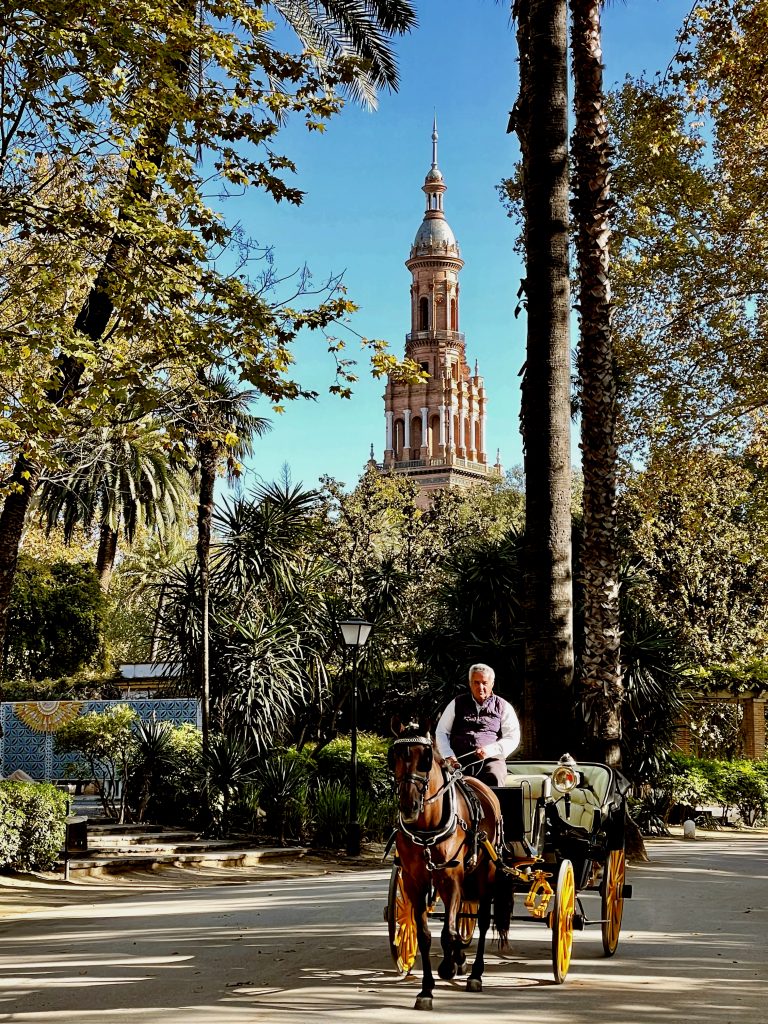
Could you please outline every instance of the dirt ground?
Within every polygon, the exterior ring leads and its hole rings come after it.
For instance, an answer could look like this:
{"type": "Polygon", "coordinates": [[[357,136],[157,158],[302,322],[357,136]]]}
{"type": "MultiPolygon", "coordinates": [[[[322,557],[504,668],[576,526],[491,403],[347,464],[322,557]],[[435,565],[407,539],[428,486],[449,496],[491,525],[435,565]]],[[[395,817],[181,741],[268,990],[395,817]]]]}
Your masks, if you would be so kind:
{"type": "MultiPolygon", "coordinates": [[[[350,858],[339,852],[308,852],[301,850],[286,850],[285,855],[272,856],[253,867],[189,867],[171,866],[148,870],[135,870],[113,875],[73,877],[67,882],[57,873],[15,874],[0,874],[0,918],[11,918],[26,914],[76,904],[93,904],[124,895],[220,885],[232,886],[279,879],[297,878],[374,868],[382,865],[383,846],[377,845],[365,849],[360,857],[350,858]]],[[[727,839],[734,842],[759,836],[768,836],[768,829],[723,829],[712,831],[698,829],[694,840],[683,840],[681,826],[671,826],[672,837],[683,843],[699,843],[727,839]]],[[[653,862],[654,838],[646,838],[646,846],[649,858],[653,862]]]]}

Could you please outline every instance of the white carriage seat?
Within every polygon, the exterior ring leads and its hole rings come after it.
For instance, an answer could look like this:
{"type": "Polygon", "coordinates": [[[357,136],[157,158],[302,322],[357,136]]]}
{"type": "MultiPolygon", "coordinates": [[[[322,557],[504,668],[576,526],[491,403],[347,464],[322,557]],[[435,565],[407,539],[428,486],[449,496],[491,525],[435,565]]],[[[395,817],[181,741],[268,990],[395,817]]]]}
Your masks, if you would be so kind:
{"type": "Polygon", "coordinates": [[[593,793],[580,789],[575,789],[570,792],[570,799],[569,803],[562,794],[556,793],[555,806],[560,816],[567,824],[582,828],[588,831],[593,831],[595,820],[595,812],[599,810],[600,804],[593,793]],[[569,810],[566,815],[566,806],[569,810]]]}
{"type": "Polygon", "coordinates": [[[535,809],[540,798],[544,798],[545,803],[551,796],[551,778],[545,774],[520,774],[508,773],[505,782],[505,788],[518,788],[523,790],[523,798],[522,802],[523,810],[525,835],[529,842],[534,842],[533,829],[535,809]]]}

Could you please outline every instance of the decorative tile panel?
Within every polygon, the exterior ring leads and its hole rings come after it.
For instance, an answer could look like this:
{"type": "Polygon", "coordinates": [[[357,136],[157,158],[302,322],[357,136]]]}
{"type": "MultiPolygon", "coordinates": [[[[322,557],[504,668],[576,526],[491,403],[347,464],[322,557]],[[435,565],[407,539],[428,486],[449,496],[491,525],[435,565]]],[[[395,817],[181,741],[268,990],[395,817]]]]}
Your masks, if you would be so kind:
{"type": "Polygon", "coordinates": [[[174,725],[189,723],[200,727],[200,704],[194,699],[156,699],[152,698],[105,701],[51,702],[8,702],[0,704],[0,721],[3,735],[0,739],[0,775],[5,776],[20,768],[38,782],[64,778],[68,764],[77,760],[71,755],[59,755],[54,752],[54,733],[66,722],[80,714],[91,712],[102,712],[112,706],[127,705],[136,711],[141,719],[168,722],[174,725]]]}

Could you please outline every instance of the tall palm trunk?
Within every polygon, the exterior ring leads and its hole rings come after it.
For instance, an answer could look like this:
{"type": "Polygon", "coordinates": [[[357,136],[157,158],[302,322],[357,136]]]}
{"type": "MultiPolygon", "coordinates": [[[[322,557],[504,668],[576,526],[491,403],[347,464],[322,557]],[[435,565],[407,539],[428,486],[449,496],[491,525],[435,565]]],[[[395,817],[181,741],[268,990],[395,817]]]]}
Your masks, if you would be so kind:
{"type": "Polygon", "coordinates": [[[207,754],[209,748],[210,726],[209,600],[210,588],[210,555],[216,471],[216,449],[213,441],[204,439],[198,443],[198,460],[200,476],[200,484],[197,523],[197,555],[200,578],[202,611],[200,649],[198,655],[198,690],[201,698],[203,756],[207,754]]]}
{"type": "Polygon", "coordinates": [[[524,693],[524,743],[528,755],[557,756],[572,742],[571,718],[573,667],[573,636],[571,543],[570,364],[568,232],[568,157],[566,0],[519,0],[514,4],[520,60],[520,92],[514,113],[522,154],[526,268],[527,350],[522,389],[521,419],[526,487],[526,518],[524,556],[526,647],[524,693]]]}
{"type": "Polygon", "coordinates": [[[575,173],[573,204],[578,264],[580,327],[578,362],[580,385],[582,466],[584,475],[582,565],[584,596],[584,646],[581,683],[584,714],[597,756],[613,766],[620,763],[622,680],[620,653],[618,546],[616,532],[616,385],[611,328],[610,261],[610,150],[603,89],[600,14],[599,0],[570,0],[572,19],[572,61],[575,89],[575,127],[573,137],[575,173]]]}
{"type": "MultiPolygon", "coordinates": [[[[117,230],[111,241],[101,267],[75,320],[74,329],[94,342],[102,339],[114,310],[114,284],[126,262],[130,249],[130,231],[124,233],[119,226],[130,220],[135,203],[149,201],[155,186],[157,172],[162,166],[173,124],[173,117],[169,113],[149,128],[130,165],[126,176],[127,186],[120,205],[117,230]]],[[[22,481],[22,493],[11,492],[6,499],[0,517],[0,649],[5,649],[11,593],[26,515],[40,476],[40,466],[31,463],[23,453],[17,459],[11,479],[22,481]]],[[[75,356],[65,354],[60,360],[57,383],[48,391],[48,400],[58,407],[66,406],[77,390],[84,370],[84,363],[75,356]]],[[[159,98],[167,89],[167,77],[182,84],[188,77],[192,52],[191,47],[168,62],[168,66],[159,68],[156,91],[159,98]]],[[[197,0],[186,0],[187,16],[194,18],[197,0]]]]}

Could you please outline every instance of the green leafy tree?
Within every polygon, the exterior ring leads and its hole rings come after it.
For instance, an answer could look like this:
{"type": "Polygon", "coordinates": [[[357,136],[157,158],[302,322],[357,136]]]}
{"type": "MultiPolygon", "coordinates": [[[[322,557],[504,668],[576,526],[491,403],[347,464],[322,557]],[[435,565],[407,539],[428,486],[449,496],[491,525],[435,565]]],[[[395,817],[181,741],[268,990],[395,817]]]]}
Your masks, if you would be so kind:
{"type": "Polygon", "coordinates": [[[122,824],[125,820],[127,809],[127,784],[130,767],[136,746],[134,727],[137,715],[128,705],[115,705],[102,712],[88,712],[79,716],[61,728],[55,735],[54,743],[56,751],[63,754],[77,754],[80,759],[76,769],[96,784],[105,814],[122,824]]]}
{"type": "Polygon", "coordinates": [[[38,679],[55,678],[73,674],[95,662],[101,650],[103,624],[106,613],[106,604],[92,565],[57,561],[49,563],[22,554],[15,581],[10,612],[10,629],[6,654],[6,673],[9,677],[38,679]]]}
{"type": "MultiPolygon", "coordinates": [[[[4,639],[8,601],[24,522],[44,464],[57,438],[115,417],[115,409],[138,402],[147,412],[167,402],[169,382],[191,394],[200,386],[199,367],[224,366],[275,403],[309,394],[289,375],[291,343],[300,329],[322,329],[354,308],[334,287],[318,309],[298,310],[268,302],[239,265],[233,273],[220,269],[229,259],[236,232],[205,201],[212,171],[224,188],[256,185],[278,199],[299,203],[302,195],[281,177],[295,168],[290,160],[274,151],[271,143],[288,113],[304,116],[310,130],[319,130],[340,105],[332,87],[385,69],[349,56],[360,51],[364,23],[344,41],[339,11],[331,14],[339,59],[317,68],[317,53],[295,55],[274,49],[262,5],[233,0],[210,4],[184,0],[170,9],[158,32],[156,7],[140,3],[125,20],[90,2],[63,15],[56,4],[42,3],[32,12],[15,6],[2,24],[4,81],[10,85],[0,164],[9,240],[14,245],[44,231],[63,242],[73,232],[76,252],[94,238],[97,255],[85,271],[85,258],[71,261],[67,270],[80,282],[52,334],[45,272],[33,275],[37,290],[26,294],[25,316],[8,321],[2,340],[11,354],[26,351],[36,371],[23,377],[22,395],[4,424],[13,454],[0,525],[0,639],[4,639]],[[38,140],[61,176],[61,164],[74,165],[86,183],[84,197],[60,211],[23,187],[39,170],[29,156],[38,140]]],[[[384,12],[399,10],[402,16],[384,36],[403,31],[412,22],[407,4],[365,4],[364,14],[372,27],[384,12]]],[[[329,341],[340,379],[331,389],[344,394],[353,376],[336,340],[329,341]]],[[[379,343],[372,343],[379,373],[394,367],[379,343]]],[[[321,14],[329,5],[308,5],[309,14],[321,14]]]]}

